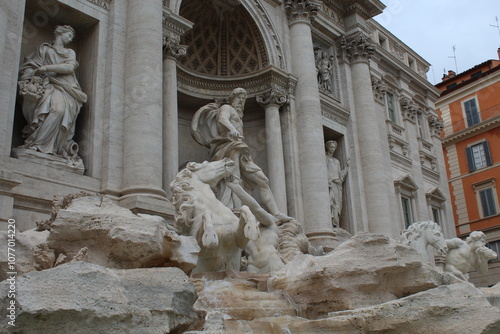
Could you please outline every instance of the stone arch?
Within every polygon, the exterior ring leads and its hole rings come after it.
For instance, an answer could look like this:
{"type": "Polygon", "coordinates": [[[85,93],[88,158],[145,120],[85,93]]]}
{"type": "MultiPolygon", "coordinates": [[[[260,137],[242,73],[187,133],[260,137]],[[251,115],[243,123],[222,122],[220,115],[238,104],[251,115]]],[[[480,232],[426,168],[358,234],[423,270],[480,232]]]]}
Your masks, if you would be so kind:
{"type": "MultiPolygon", "coordinates": [[[[229,6],[233,5],[241,4],[242,8],[248,15],[255,27],[262,40],[261,45],[260,46],[267,55],[268,61],[267,65],[272,65],[281,69],[285,69],[286,67],[285,61],[281,45],[282,43],[278,39],[278,35],[271,19],[259,0],[243,0],[239,1],[233,0],[217,0],[213,1],[203,0],[196,0],[202,3],[206,1],[206,2],[229,6]]],[[[184,4],[194,0],[165,0],[164,5],[175,13],[182,16],[181,9],[184,4]]],[[[207,8],[206,4],[202,7],[207,8]]]]}

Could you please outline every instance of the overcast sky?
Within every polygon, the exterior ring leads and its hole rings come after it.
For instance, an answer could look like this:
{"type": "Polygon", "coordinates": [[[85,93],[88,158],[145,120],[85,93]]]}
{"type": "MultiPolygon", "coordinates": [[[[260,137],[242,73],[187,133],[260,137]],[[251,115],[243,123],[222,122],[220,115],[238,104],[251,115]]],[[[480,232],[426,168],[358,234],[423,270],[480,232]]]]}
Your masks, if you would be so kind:
{"type": "Polygon", "coordinates": [[[496,16],[500,21],[500,0],[381,0],[387,7],[382,14],[375,17],[376,21],[382,25],[432,65],[427,75],[429,81],[434,84],[441,81],[444,69],[457,71],[462,72],[489,59],[498,59],[497,50],[500,45],[500,36],[498,28],[490,25],[497,25],[496,16]],[[456,67],[453,51],[455,45],[456,67]]]}

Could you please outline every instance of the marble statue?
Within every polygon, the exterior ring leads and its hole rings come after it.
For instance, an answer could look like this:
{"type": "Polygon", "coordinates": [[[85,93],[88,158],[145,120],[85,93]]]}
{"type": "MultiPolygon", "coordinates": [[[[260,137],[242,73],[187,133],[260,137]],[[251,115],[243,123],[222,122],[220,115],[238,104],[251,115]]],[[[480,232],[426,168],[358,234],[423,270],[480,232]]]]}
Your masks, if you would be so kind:
{"type": "Polygon", "coordinates": [[[449,250],[445,260],[444,271],[449,273],[462,280],[467,281],[466,273],[476,270],[482,275],[486,274],[488,267],[488,260],[497,258],[497,253],[487,247],[486,246],[486,237],[484,233],[480,231],[472,231],[465,241],[458,238],[448,239],[445,241],[449,250]]]}
{"type": "Polygon", "coordinates": [[[349,157],[343,170],[339,161],[333,155],[337,147],[337,142],[333,140],[329,140],[325,145],[326,151],[326,160],[328,175],[328,183],[330,200],[331,216],[333,228],[339,227],[339,221],[342,208],[342,193],[343,183],[347,175],[350,161],[349,157]]]}
{"type": "MultiPolygon", "coordinates": [[[[230,103],[220,106],[213,102],[200,108],[195,114],[192,121],[191,132],[194,139],[200,144],[210,148],[210,156],[213,161],[229,158],[236,163],[236,171],[232,182],[239,182],[246,189],[251,190],[258,187],[263,202],[272,215],[281,221],[287,221],[291,219],[279,211],[276,202],[269,186],[269,181],[260,168],[254,163],[247,145],[243,140],[243,110],[247,95],[246,90],[242,88],[235,88],[228,99],[230,103]]],[[[218,184],[218,198],[227,206],[231,208],[238,208],[241,204],[241,198],[223,181],[218,184]]]]}
{"type": "Polygon", "coordinates": [[[327,52],[321,51],[323,52],[319,52],[316,60],[317,76],[319,87],[321,91],[332,92],[332,82],[333,60],[333,56],[328,57],[327,52]]]}
{"type": "Polygon", "coordinates": [[[55,38],[52,43],[43,43],[35,51],[25,58],[24,62],[20,68],[19,79],[19,91],[22,101],[22,109],[27,125],[23,131],[25,142],[23,147],[44,153],[63,157],[71,164],[78,164],[82,161],[78,156],[78,145],[73,139],[75,132],[75,123],[81,107],[87,100],[87,96],[82,90],[76,77],[75,72],[79,65],[74,51],[64,46],[71,42],[75,35],[73,28],[69,26],[57,26],[54,32],[55,38]]]}
{"type": "Polygon", "coordinates": [[[434,256],[430,256],[427,250],[429,244],[430,245],[437,250],[439,255],[445,256],[448,250],[443,234],[439,225],[432,221],[420,221],[412,224],[402,233],[400,241],[404,244],[413,248],[418,251],[427,262],[434,263],[434,256]]]}
{"type": "Polygon", "coordinates": [[[221,271],[231,269],[239,270],[241,253],[250,240],[257,240],[260,233],[257,220],[247,205],[243,205],[240,209],[240,217],[238,218],[233,211],[224,205],[217,199],[211,187],[216,185],[221,179],[231,176],[235,170],[235,164],[231,159],[224,158],[218,161],[198,163],[191,162],[182,170],[177,175],[171,186],[173,196],[172,201],[176,210],[175,221],[181,234],[194,236],[197,240],[201,250],[198,256],[198,263],[193,272],[221,271]]]}

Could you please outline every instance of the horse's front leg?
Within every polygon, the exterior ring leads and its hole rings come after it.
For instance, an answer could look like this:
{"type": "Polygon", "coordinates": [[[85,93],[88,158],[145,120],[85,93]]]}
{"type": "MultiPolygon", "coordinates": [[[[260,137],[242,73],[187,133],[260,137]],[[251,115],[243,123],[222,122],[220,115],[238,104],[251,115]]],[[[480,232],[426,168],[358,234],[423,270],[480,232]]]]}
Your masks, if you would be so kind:
{"type": "Polygon", "coordinates": [[[202,241],[202,245],[207,248],[212,248],[217,247],[219,242],[217,234],[213,224],[212,214],[210,210],[205,210],[201,216],[202,222],[201,222],[203,230],[202,241]]]}
{"type": "Polygon", "coordinates": [[[239,222],[236,237],[237,244],[239,248],[244,249],[246,246],[249,240],[255,241],[259,238],[260,234],[259,224],[256,219],[254,215],[246,205],[243,205],[241,208],[239,222]]]}

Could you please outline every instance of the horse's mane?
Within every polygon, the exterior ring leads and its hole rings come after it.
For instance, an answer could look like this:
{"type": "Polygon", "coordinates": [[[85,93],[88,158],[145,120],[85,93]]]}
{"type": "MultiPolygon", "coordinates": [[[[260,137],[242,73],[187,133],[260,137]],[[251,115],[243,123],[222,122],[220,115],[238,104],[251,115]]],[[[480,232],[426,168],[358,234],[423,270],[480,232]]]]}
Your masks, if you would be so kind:
{"type": "Polygon", "coordinates": [[[403,232],[401,236],[401,242],[406,245],[408,245],[413,241],[421,237],[424,231],[430,228],[430,229],[435,230],[439,230],[439,225],[432,221],[419,221],[421,222],[416,222],[412,224],[404,231],[403,232]]]}
{"type": "Polygon", "coordinates": [[[194,215],[196,204],[196,198],[193,193],[194,188],[190,182],[194,172],[206,166],[209,163],[206,161],[200,164],[193,162],[189,162],[186,167],[179,172],[171,183],[170,186],[172,194],[172,202],[176,210],[175,213],[175,221],[178,228],[180,228],[181,233],[189,233],[194,221],[194,215]]]}

